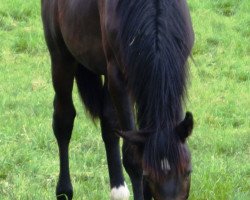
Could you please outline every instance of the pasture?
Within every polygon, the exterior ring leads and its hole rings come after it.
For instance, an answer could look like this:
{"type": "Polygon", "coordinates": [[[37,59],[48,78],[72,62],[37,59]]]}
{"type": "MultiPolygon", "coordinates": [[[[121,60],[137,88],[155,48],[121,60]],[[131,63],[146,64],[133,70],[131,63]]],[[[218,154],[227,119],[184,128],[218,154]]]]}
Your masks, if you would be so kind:
{"type": "MultiPolygon", "coordinates": [[[[196,43],[192,53],[194,61],[190,60],[191,70],[191,80],[189,90],[189,96],[186,107],[193,112],[195,120],[195,129],[189,140],[189,144],[192,154],[193,167],[191,193],[190,200],[250,200],[250,76],[250,2],[246,0],[189,0],[196,38],[196,43]]],[[[59,170],[57,145],[51,127],[53,93],[50,72],[50,60],[44,40],[40,16],[40,1],[0,0],[0,200],[27,200],[54,199],[56,182],[59,170]]],[[[74,99],[77,115],[70,146],[70,166],[75,200],[104,200],[109,199],[109,182],[105,155],[98,122],[94,125],[84,111],[75,88],[74,93],[74,99]]]]}

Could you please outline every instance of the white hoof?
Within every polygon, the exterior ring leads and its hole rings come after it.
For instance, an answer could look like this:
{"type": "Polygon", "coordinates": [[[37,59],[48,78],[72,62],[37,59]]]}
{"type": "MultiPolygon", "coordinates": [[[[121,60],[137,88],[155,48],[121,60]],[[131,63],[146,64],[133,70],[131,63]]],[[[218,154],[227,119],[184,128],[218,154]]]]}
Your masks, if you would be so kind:
{"type": "Polygon", "coordinates": [[[124,181],[124,185],[119,185],[121,186],[112,188],[111,193],[111,200],[129,200],[129,198],[130,194],[127,186],[125,182],[124,181]]]}

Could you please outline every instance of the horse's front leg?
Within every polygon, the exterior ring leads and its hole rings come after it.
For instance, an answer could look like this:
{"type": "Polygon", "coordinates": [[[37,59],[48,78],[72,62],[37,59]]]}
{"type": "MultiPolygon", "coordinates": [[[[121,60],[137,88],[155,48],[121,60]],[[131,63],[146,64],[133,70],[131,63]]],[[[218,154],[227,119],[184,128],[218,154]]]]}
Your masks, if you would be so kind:
{"type": "MultiPolygon", "coordinates": [[[[127,131],[135,129],[134,121],[134,117],[133,113],[131,100],[128,94],[126,86],[124,79],[122,75],[115,64],[111,62],[108,66],[108,86],[111,97],[114,105],[116,109],[120,125],[123,131],[127,131]]],[[[134,200],[143,200],[142,177],[142,171],[141,166],[136,158],[136,147],[132,146],[126,142],[124,142],[123,147],[123,163],[125,168],[127,172],[130,177],[132,184],[134,196],[134,200]]]]}
{"type": "Polygon", "coordinates": [[[115,133],[116,130],[119,129],[119,125],[117,117],[117,114],[111,101],[110,95],[107,88],[107,84],[106,81],[103,88],[102,103],[102,111],[100,117],[101,126],[102,132],[102,136],[105,146],[108,166],[109,172],[111,191],[111,200],[129,200],[129,191],[124,181],[124,177],[122,171],[122,167],[120,153],[119,141],[119,137],[115,133]]]}

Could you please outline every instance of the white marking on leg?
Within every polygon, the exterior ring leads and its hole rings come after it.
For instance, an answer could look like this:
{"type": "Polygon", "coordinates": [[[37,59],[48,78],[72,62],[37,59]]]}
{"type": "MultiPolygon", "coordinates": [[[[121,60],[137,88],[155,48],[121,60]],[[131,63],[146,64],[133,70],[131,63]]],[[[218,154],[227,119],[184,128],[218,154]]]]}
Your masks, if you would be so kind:
{"type": "Polygon", "coordinates": [[[111,200],[129,200],[129,198],[130,194],[127,186],[125,182],[124,181],[124,185],[119,185],[121,186],[112,188],[111,193],[111,200]]]}

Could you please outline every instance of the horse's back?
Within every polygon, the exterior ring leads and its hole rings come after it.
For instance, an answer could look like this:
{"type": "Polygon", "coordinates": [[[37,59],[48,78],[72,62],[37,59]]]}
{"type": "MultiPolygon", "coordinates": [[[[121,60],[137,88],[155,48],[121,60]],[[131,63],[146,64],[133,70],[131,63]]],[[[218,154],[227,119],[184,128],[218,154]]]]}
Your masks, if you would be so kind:
{"type": "Polygon", "coordinates": [[[42,0],[42,15],[44,24],[45,34],[48,46],[50,50],[52,49],[58,51],[65,51],[62,48],[66,47],[68,51],[72,54],[75,59],[87,68],[92,71],[98,74],[106,74],[106,62],[102,46],[99,11],[98,10],[98,1],[96,0],[42,0]]]}

